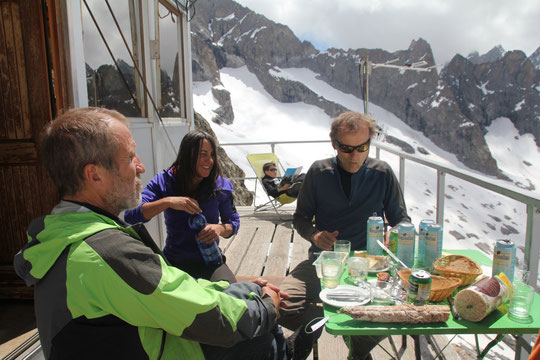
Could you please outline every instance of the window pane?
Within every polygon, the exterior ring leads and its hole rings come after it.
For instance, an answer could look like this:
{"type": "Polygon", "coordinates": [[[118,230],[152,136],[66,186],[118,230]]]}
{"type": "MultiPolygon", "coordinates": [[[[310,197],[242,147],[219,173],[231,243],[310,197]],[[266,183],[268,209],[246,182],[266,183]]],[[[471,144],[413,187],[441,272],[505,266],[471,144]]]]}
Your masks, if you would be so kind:
{"type": "Polygon", "coordinates": [[[86,61],[86,72],[87,78],[88,100],[90,106],[98,106],[117,110],[126,116],[133,117],[141,117],[145,116],[143,97],[142,87],[132,59],[122,38],[121,32],[134,58],[138,59],[138,50],[134,44],[138,41],[135,31],[138,27],[130,24],[135,22],[134,17],[130,16],[133,0],[109,0],[109,4],[112,10],[112,14],[104,0],[87,0],[88,8],[82,3],[84,53],[86,61]],[[112,53],[112,57],[98,30],[98,25],[112,53]],[[91,17],[90,12],[97,21],[96,25],[91,17]],[[114,17],[118,23],[120,31],[115,23],[114,17]],[[113,57],[116,61],[116,66],[113,57]]]}
{"type": "Polygon", "coordinates": [[[161,100],[160,115],[163,117],[180,117],[185,118],[183,94],[180,90],[180,86],[183,86],[183,75],[179,70],[179,62],[183,59],[177,55],[182,53],[179,50],[179,31],[181,18],[171,12],[164,6],[159,4],[159,27],[160,57],[159,62],[161,69],[160,73],[161,85],[161,100]]]}

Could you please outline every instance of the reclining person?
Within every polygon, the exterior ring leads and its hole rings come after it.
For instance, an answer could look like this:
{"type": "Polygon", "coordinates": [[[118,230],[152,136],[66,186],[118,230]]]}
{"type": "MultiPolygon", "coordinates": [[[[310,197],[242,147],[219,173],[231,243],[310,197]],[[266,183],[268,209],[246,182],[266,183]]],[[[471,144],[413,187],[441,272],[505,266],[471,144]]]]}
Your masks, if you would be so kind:
{"type": "Polygon", "coordinates": [[[287,195],[294,198],[297,198],[300,191],[305,174],[299,174],[291,178],[289,177],[285,177],[281,179],[277,177],[277,168],[276,164],[272,162],[268,162],[263,165],[263,171],[265,175],[262,179],[263,184],[268,194],[273,197],[276,198],[283,194],[287,195]]]}
{"type": "Polygon", "coordinates": [[[41,345],[46,359],[286,359],[286,343],[280,328],[276,326],[280,301],[288,296],[262,279],[251,282],[234,283],[197,280],[178,268],[169,265],[142,224],[129,226],[117,216],[124,210],[136,207],[140,201],[142,187],[140,175],[146,170],[136,152],[136,145],[126,124],[127,119],[118,112],[99,108],[69,110],[46,127],[42,142],[44,164],[58,190],[61,201],[49,215],[38,217],[28,227],[28,242],[14,258],[16,273],[35,288],[34,303],[41,345]]]}

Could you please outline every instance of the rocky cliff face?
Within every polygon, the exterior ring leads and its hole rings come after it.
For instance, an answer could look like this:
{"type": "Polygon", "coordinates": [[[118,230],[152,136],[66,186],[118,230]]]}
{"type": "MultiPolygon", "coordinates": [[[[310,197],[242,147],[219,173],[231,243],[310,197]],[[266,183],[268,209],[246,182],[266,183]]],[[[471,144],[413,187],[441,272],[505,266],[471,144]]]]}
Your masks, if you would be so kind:
{"type": "MultiPolygon", "coordinates": [[[[458,54],[439,75],[436,71],[422,72],[399,70],[379,67],[374,69],[370,77],[369,101],[389,110],[413,128],[422,132],[441,148],[453,153],[466,165],[487,174],[504,178],[490,152],[484,138],[485,128],[495,119],[502,116],[510,118],[521,133],[533,133],[540,145],[540,127],[534,125],[538,122],[539,72],[534,63],[540,56],[525,58],[522,52],[506,52],[498,45],[485,55],[471,54],[467,60],[458,54]]],[[[360,60],[369,58],[374,64],[383,64],[390,61],[394,64],[406,66],[424,60],[429,67],[435,65],[431,48],[423,39],[412,41],[408,49],[391,53],[378,49],[333,49],[318,51],[308,42],[299,40],[288,27],[271,21],[230,0],[199,0],[196,4],[196,17],[191,21],[194,79],[209,81],[221,88],[218,95],[226,99],[221,105],[213,121],[220,122],[235,121],[219,78],[219,69],[223,67],[236,67],[246,65],[273,97],[282,102],[303,102],[321,107],[332,118],[346,109],[342,106],[321,98],[301,83],[273,76],[271,72],[288,67],[306,67],[319,74],[320,78],[335,88],[362,98],[363,93],[358,64],[360,60]]],[[[407,144],[400,144],[407,152],[421,151],[407,144]]],[[[399,139],[391,139],[393,143],[399,144],[399,139]]]]}
{"type": "Polygon", "coordinates": [[[240,206],[244,205],[248,206],[253,203],[253,193],[246,188],[243,180],[234,180],[234,178],[241,178],[245,177],[245,173],[230,159],[224,149],[219,146],[219,141],[206,120],[199,114],[195,112],[195,116],[194,120],[196,129],[204,131],[210,134],[215,138],[218,145],[218,160],[224,176],[232,181],[234,188],[235,205],[240,206]]]}
{"type": "Polygon", "coordinates": [[[461,112],[464,116],[483,130],[495,119],[501,117],[506,117],[510,119],[521,134],[529,133],[534,135],[537,143],[540,147],[540,127],[538,123],[540,116],[540,73],[522,51],[512,51],[504,54],[503,58],[487,63],[474,64],[460,56],[456,55],[441,74],[441,78],[445,81],[457,100],[461,112]]]}

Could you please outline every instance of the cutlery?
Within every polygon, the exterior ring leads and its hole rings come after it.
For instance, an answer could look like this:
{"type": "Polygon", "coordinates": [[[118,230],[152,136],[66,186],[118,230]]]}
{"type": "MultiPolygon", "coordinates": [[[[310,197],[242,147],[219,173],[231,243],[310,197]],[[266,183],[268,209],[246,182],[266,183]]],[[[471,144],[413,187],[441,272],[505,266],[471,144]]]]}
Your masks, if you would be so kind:
{"type": "Polygon", "coordinates": [[[378,245],[394,260],[400,264],[400,265],[406,269],[411,269],[401,261],[397,256],[393,254],[393,252],[388,249],[380,240],[377,240],[378,245]]]}
{"type": "Polygon", "coordinates": [[[327,293],[326,297],[330,300],[345,301],[361,301],[366,299],[369,297],[359,293],[353,292],[335,292],[331,293],[327,293]]]}

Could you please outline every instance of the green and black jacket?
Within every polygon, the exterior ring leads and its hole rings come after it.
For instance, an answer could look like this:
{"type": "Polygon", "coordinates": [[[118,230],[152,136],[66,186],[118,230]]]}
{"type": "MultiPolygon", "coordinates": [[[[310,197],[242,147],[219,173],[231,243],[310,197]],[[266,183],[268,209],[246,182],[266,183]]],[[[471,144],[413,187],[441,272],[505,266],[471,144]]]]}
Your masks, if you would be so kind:
{"type": "Polygon", "coordinates": [[[30,285],[35,286],[35,306],[41,343],[47,359],[114,358],[137,359],[204,359],[200,343],[227,347],[270,331],[276,324],[276,313],[270,298],[260,298],[260,288],[254,284],[249,297],[238,299],[225,293],[229,283],[223,281],[215,283],[204,280],[196,280],[177,268],[169,266],[161,255],[143,242],[143,237],[149,237],[143,227],[128,227],[110,217],[75,203],[63,201],[49,215],[35,219],[28,228],[29,243],[16,255],[14,263],[17,273],[30,285]]]}

